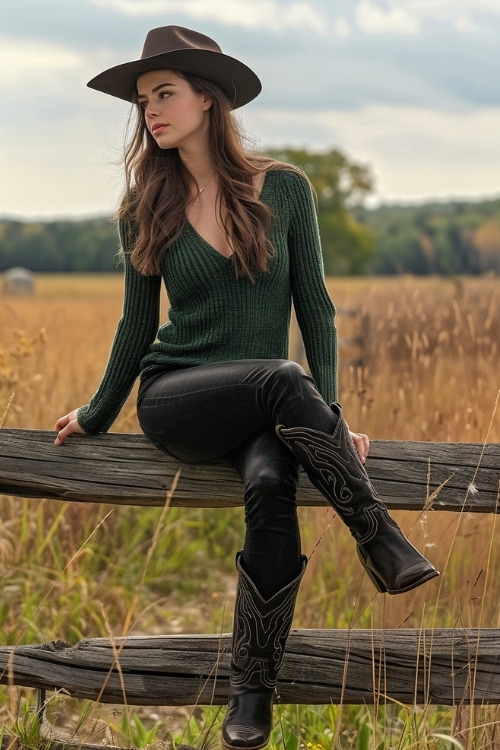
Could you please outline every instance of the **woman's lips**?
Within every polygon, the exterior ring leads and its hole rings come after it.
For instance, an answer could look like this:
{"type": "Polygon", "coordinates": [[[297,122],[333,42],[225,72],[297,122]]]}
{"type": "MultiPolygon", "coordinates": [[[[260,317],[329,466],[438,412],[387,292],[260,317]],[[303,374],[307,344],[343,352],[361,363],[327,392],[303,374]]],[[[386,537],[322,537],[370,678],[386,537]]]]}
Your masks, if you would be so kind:
{"type": "Polygon", "coordinates": [[[159,123],[155,123],[152,127],[151,131],[153,135],[155,135],[165,129],[168,126],[165,124],[159,123]]]}

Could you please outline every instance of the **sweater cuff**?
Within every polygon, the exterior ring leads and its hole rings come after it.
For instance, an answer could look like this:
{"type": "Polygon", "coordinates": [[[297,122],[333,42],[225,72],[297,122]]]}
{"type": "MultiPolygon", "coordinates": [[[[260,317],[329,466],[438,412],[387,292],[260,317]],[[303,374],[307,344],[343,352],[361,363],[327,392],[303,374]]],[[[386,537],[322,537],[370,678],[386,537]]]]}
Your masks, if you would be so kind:
{"type": "Polygon", "coordinates": [[[89,403],[88,405],[81,406],[77,411],[77,419],[78,423],[85,433],[89,435],[97,434],[100,432],[107,432],[110,426],[101,427],[101,429],[97,428],[92,422],[92,419],[88,419],[87,417],[90,407],[89,403]]]}

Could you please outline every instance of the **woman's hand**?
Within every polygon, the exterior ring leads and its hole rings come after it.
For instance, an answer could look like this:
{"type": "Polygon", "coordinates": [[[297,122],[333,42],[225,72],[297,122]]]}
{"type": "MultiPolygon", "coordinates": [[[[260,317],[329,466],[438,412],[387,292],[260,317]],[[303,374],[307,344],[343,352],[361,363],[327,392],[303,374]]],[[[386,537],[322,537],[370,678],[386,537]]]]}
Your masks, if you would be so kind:
{"type": "Polygon", "coordinates": [[[62,417],[56,422],[55,429],[58,433],[54,443],[57,447],[63,444],[68,436],[73,433],[78,433],[85,434],[85,432],[79,424],[77,420],[77,408],[66,415],[62,417]]]}
{"type": "Polygon", "coordinates": [[[368,455],[370,445],[368,436],[365,434],[355,433],[351,431],[349,433],[359,457],[363,464],[364,464],[368,455]]]}

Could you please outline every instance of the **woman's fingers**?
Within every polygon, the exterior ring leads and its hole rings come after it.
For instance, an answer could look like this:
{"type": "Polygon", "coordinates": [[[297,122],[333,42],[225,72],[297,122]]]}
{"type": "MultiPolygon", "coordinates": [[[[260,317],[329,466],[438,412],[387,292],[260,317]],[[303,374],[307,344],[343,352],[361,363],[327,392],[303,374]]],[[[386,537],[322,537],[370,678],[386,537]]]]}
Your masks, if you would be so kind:
{"type": "Polygon", "coordinates": [[[363,464],[365,462],[369,452],[370,445],[368,436],[366,434],[349,432],[359,457],[363,464]]]}
{"type": "Polygon", "coordinates": [[[79,424],[77,420],[77,411],[76,409],[68,414],[58,419],[56,423],[55,428],[58,434],[54,442],[56,446],[62,445],[70,434],[77,432],[84,435],[84,431],[79,424]]]}

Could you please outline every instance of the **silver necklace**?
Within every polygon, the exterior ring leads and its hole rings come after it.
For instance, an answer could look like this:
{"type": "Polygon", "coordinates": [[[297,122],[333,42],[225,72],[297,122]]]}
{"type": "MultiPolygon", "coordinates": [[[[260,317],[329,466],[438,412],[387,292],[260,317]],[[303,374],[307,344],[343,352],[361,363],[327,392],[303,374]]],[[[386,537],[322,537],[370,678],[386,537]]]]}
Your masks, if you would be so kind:
{"type": "Polygon", "coordinates": [[[197,188],[198,192],[196,198],[196,202],[200,202],[200,199],[201,195],[211,180],[214,175],[214,173],[212,173],[204,185],[197,185],[197,188]]]}

